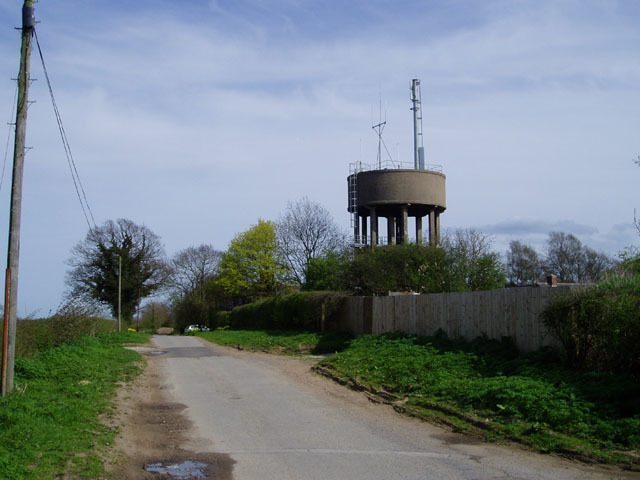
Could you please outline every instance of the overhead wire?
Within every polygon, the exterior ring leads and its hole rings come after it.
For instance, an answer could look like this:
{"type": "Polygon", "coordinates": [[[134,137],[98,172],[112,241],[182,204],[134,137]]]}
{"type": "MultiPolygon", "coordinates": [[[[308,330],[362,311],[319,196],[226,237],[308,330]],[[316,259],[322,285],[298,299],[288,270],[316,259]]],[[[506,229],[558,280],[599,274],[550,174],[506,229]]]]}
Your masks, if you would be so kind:
{"type": "Polygon", "coordinates": [[[59,130],[76,193],[84,216],[90,231],[97,227],[92,211],[88,202],[87,196],[79,175],[78,171],[71,149],[62,120],[55,98],[53,90],[44,59],[42,51],[35,28],[34,29],[34,35],[42,66],[51,99],[59,130]]]}
{"type": "Polygon", "coordinates": [[[12,131],[15,129],[15,123],[11,123],[14,118],[18,92],[18,86],[16,81],[16,87],[14,95],[10,117],[7,123],[8,127],[8,133],[5,147],[3,163],[2,167],[2,171],[0,175],[0,191],[2,191],[2,187],[4,183],[4,179],[6,168],[9,148],[11,136],[12,131]]]}

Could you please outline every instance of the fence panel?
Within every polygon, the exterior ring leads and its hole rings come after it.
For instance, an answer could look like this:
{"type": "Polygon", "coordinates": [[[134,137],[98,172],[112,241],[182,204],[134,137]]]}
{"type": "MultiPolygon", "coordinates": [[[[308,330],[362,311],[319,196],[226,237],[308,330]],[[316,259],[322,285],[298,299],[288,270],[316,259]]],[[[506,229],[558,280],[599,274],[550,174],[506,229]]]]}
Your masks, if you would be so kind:
{"type": "Polygon", "coordinates": [[[503,337],[511,337],[521,351],[532,351],[546,345],[558,346],[557,341],[548,334],[540,318],[541,312],[553,296],[564,293],[575,287],[561,286],[554,287],[533,287],[511,288],[478,292],[457,292],[419,295],[406,295],[383,297],[345,297],[341,310],[339,328],[349,330],[356,334],[379,334],[396,331],[425,336],[434,335],[440,328],[451,338],[464,338],[470,340],[482,335],[499,340],[503,337]]]}

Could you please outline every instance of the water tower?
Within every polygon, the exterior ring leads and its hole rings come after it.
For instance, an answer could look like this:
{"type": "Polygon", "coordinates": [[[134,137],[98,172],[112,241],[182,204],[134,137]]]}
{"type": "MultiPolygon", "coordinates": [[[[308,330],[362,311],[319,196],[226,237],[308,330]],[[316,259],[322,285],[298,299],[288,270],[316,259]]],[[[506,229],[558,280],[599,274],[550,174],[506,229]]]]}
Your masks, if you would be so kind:
{"type": "Polygon", "coordinates": [[[430,245],[438,245],[440,238],[440,214],[446,210],[445,178],[440,165],[425,164],[422,131],[422,114],[420,80],[412,79],[411,95],[414,129],[414,159],[413,166],[389,159],[382,161],[382,131],[386,122],[382,122],[372,127],[377,131],[379,140],[377,161],[375,165],[366,165],[359,162],[351,164],[348,179],[348,210],[352,215],[352,222],[354,245],[360,247],[367,246],[404,244],[413,241],[419,245],[425,242],[423,219],[427,218],[428,235],[426,239],[430,245]],[[380,218],[385,218],[387,228],[386,237],[379,233],[380,218]],[[414,218],[415,236],[410,235],[410,218],[414,218]]]}

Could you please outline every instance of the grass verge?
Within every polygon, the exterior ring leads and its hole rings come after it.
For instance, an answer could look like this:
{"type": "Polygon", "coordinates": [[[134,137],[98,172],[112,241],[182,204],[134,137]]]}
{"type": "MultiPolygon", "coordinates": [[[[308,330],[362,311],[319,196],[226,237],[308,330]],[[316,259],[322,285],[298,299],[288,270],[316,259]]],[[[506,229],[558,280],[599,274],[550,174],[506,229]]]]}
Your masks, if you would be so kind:
{"type": "Polygon", "coordinates": [[[387,335],[361,337],[353,340],[347,349],[321,362],[315,369],[341,382],[362,390],[408,414],[447,424],[456,430],[480,435],[488,440],[512,440],[528,445],[541,452],[552,452],[584,460],[618,464],[634,469],[640,468],[640,385],[630,376],[569,370],[550,350],[520,357],[510,343],[479,339],[471,343],[456,342],[441,338],[420,338],[411,336],[387,335]]]}
{"type": "Polygon", "coordinates": [[[123,348],[123,343],[142,343],[148,339],[145,335],[126,332],[118,334],[102,334],[95,337],[85,337],[64,345],[42,351],[16,360],[15,391],[7,397],[0,399],[0,478],[23,479],[45,479],[58,478],[67,471],[79,478],[98,478],[103,472],[102,463],[95,452],[113,441],[115,433],[100,423],[99,416],[110,408],[110,403],[119,382],[130,379],[140,371],[138,353],[123,348]]]}
{"type": "Polygon", "coordinates": [[[248,350],[291,355],[308,354],[317,354],[334,353],[347,347],[354,336],[344,333],[324,333],[283,330],[240,330],[220,329],[209,332],[196,334],[205,339],[219,344],[248,350]]]}

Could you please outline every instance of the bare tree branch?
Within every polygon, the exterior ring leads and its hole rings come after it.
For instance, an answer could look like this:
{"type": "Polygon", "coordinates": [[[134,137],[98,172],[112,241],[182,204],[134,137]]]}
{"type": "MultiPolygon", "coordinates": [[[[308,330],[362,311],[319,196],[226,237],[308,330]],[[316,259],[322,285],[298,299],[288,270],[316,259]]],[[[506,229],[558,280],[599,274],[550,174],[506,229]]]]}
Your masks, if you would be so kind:
{"type": "Polygon", "coordinates": [[[344,246],[346,237],[338,228],[329,212],[323,206],[305,197],[295,202],[289,202],[286,210],[276,224],[276,231],[279,251],[283,261],[289,270],[293,281],[299,285],[303,285],[305,281],[307,268],[310,260],[339,250],[344,246]]]}
{"type": "Polygon", "coordinates": [[[171,261],[171,268],[170,287],[176,296],[184,296],[203,288],[207,280],[213,277],[218,273],[220,260],[222,254],[211,245],[204,244],[196,247],[189,247],[178,252],[171,261]]]}

